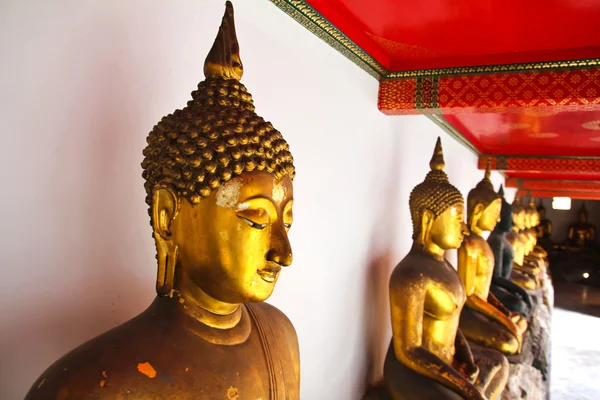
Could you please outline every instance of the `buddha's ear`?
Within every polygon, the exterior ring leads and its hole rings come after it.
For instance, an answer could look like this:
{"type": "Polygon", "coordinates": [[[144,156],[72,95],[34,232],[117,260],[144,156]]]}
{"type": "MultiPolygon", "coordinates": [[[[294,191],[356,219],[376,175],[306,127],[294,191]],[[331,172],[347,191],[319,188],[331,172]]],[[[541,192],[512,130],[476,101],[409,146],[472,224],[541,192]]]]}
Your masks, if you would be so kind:
{"type": "Polygon", "coordinates": [[[429,233],[435,219],[433,212],[427,209],[423,211],[423,212],[421,220],[421,229],[420,238],[422,243],[425,243],[426,238],[429,237],[429,233]]]}
{"type": "Polygon", "coordinates": [[[158,266],[156,288],[159,296],[172,296],[172,292],[174,287],[175,269],[177,263],[178,253],[178,245],[172,240],[170,228],[173,221],[177,215],[178,209],[178,199],[176,194],[168,188],[162,187],[154,189],[152,204],[152,217],[153,233],[156,245],[158,266]]]}
{"type": "Polygon", "coordinates": [[[178,201],[177,196],[170,188],[162,187],[158,187],[153,191],[152,208],[152,222],[154,233],[158,235],[163,239],[168,240],[171,236],[170,227],[177,214],[178,208],[178,201]]]}
{"type": "MultiPolygon", "coordinates": [[[[479,220],[485,209],[484,205],[481,203],[477,203],[472,212],[472,217],[470,221],[469,220],[469,225],[473,225],[475,222],[479,220]]],[[[470,226],[468,227],[471,229],[474,227],[470,226]]]]}

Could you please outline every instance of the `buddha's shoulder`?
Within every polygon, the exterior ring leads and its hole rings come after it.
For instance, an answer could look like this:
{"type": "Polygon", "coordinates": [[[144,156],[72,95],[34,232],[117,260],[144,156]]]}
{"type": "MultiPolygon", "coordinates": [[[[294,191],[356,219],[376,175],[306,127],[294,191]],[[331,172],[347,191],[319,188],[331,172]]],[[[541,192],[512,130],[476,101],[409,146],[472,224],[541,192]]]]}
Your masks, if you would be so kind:
{"type": "Polygon", "coordinates": [[[407,284],[415,280],[423,281],[423,278],[432,277],[439,271],[440,266],[444,267],[443,262],[439,261],[424,253],[425,252],[411,250],[400,262],[393,271],[391,277],[390,284],[395,284],[400,283],[407,284]]]}
{"type": "Polygon", "coordinates": [[[115,384],[115,377],[126,382],[131,379],[139,379],[143,371],[138,370],[138,366],[143,369],[145,360],[150,360],[158,355],[161,347],[165,347],[164,336],[164,331],[159,323],[153,325],[143,313],[142,314],[80,345],[66,354],[45,370],[32,387],[26,398],[27,400],[38,399],[71,398],[75,399],[86,398],[121,398],[114,390],[119,390],[124,386],[115,384]]]}
{"type": "Polygon", "coordinates": [[[297,340],[297,335],[294,326],[290,320],[281,310],[270,304],[263,302],[258,303],[251,303],[246,305],[250,312],[255,314],[258,319],[266,318],[272,329],[284,335],[289,339],[297,340]]]}

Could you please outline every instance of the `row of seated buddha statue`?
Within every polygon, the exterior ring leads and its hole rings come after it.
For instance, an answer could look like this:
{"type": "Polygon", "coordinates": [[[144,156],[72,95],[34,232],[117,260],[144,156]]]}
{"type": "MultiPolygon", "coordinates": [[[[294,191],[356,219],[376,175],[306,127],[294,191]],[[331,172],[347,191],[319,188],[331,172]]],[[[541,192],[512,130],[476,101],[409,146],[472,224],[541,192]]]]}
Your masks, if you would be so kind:
{"type": "MultiPolygon", "coordinates": [[[[289,147],[280,132],[255,113],[252,97],[240,80],[243,72],[234,24],[232,4],[227,1],[225,15],[204,66],[205,80],[199,84],[187,106],[163,118],[148,135],[142,166],[150,218],[157,254],[157,298],[145,311],[133,319],[81,345],[54,363],[34,382],[26,400],[117,399],[232,399],[297,400],[300,395],[299,345],[293,325],[281,311],[263,302],[271,295],[282,268],[293,262],[288,233],[292,223],[294,165],[289,147]]],[[[492,188],[489,166],[483,179],[467,196],[467,225],[463,195],[448,181],[441,143],[438,139],[426,179],[411,192],[409,202],[413,226],[413,245],[407,256],[397,265],[390,278],[390,298],[393,335],[384,367],[385,399],[447,399],[498,400],[509,378],[509,362],[522,352],[533,304],[528,291],[537,286],[545,255],[535,247],[533,222],[517,199],[512,207],[492,188]],[[456,271],[443,256],[448,249],[458,249],[458,267],[456,271]],[[487,242],[481,234],[493,231],[487,242]]]]}
{"type": "Polygon", "coordinates": [[[383,394],[378,397],[397,400],[420,399],[498,399],[507,383],[510,362],[519,362],[534,305],[532,299],[546,266],[546,252],[537,246],[535,230],[539,217],[535,204],[524,207],[518,196],[511,206],[504,200],[502,187],[496,192],[491,184],[489,164],[484,177],[468,195],[466,204],[467,224],[463,223],[465,205],[462,195],[450,182],[445,172],[441,144],[439,138],[430,165],[431,170],[423,182],[414,188],[409,199],[413,228],[413,245],[409,253],[394,270],[390,279],[390,300],[393,335],[384,366],[383,394]],[[445,251],[458,248],[458,265],[456,271],[444,257],[445,251]],[[482,236],[485,231],[492,231],[487,240],[482,236]]]}

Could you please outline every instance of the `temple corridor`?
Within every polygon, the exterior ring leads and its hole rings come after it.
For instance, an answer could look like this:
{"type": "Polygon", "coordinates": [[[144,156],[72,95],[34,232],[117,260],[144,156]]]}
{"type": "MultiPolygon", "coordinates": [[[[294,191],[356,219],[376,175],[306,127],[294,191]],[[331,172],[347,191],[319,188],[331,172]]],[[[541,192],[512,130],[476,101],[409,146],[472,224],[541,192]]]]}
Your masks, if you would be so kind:
{"type": "Polygon", "coordinates": [[[600,328],[600,290],[593,287],[571,284],[557,283],[552,328],[552,365],[551,398],[555,400],[595,400],[600,398],[600,347],[598,343],[600,328]]]}

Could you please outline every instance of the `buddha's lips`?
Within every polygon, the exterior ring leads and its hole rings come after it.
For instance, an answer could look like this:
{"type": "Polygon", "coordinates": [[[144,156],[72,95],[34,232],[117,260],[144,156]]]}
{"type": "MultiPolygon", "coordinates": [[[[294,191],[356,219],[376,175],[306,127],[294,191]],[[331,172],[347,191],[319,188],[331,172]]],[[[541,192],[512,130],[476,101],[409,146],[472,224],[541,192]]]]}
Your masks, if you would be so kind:
{"type": "Polygon", "coordinates": [[[278,275],[281,270],[281,266],[268,266],[263,269],[257,270],[257,272],[261,278],[265,281],[269,283],[273,283],[276,279],[278,275]]]}

